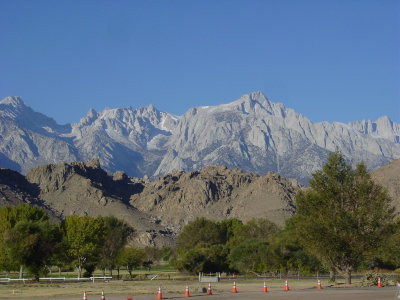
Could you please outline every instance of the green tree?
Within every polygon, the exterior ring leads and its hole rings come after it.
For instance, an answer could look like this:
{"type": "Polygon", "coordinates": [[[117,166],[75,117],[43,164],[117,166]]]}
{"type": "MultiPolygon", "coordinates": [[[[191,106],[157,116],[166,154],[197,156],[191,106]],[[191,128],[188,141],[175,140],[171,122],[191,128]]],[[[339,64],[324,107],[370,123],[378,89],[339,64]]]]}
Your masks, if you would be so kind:
{"type": "Polygon", "coordinates": [[[107,217],[102,217],[99,219],[103,222],[105,229],[103,233],[103,243],[101,247],[100,258],[99,265],[103,268],[107,267],[110,271],[110,275],[112,276],[112,271],[116,264],[117,257],[119,253],[125,246],[129,237],[133,231],[133,229],[123,221],[120,220],[112,216],[107,217]]]}
{"type": "Polygon", "coordinates": [[[173,262],[173,264],[178,270],[183,271],[187,271],[195,274],[201,272],[213,272],[226,271],[230,270],[227,260],[227,254],[228,256],[227,248],[222,244],[216,244],[212,245],[207,243],[199,243],[193,248],[180,253],[173,262]]]}
{"type": "Polygon", "coordinates": [[[270,254],[269,243],[262,241],[253,239],[253,240],[244,241],[237,245],[232,248],[229,254],[228,258],[230,262],[230,267],[241,272],[247,272],[251,271],[258,272],[263,272],[268,270],[273,264],[272,260],[273,256],[270,254]]]}
{"type": "Polygon", "coordinates": [[[220,244],[224,244],[226,240],[225,235],[223,231],[217,222],[214,222],[205,218],[196,218],[195,220],[190,222],[186,225],[184,227],[180,233],[177,238],[177,253],[187,251],[194,248],[197,244],[202,243],[213,245],[220,244]]]}
{"type": "Polygon", "coordinates": [[[276,224],[273,223],[267,219],[263,218],[259,218],[257,219],[250,219],[247,223],[243,224],[237,224],[234,226],[232,234],[230,236],[228,243],[228,247],[232,248],[246,241],[255,240],[268,242],[275,236],[279,233],[279,229],[276,224]]]}
{"type": "Polygon", "coordinates": [[[378,249],[377,253],[371,253],[369,259],[369,263],[371,267],[382,267],[386,268],[395,269],[400,268],[400,219],[399,217],[393,225],[393,233],[389,237],[387,241],[378,249]]]}
{"type": "Polygon", "coordinates": [[[6,231],[4,235],[4,240],[6,244],[6,249],[10,258],[17,263],[26,267],[36,280],[39,281],[39,276],[44,270],[45,265],[51,260],[51,256],[56,252],[57,246],[62,241],[62,236],[59,228],[55,225],[51,224],[47,221],[28,221],[24,220],[16,223],[14,227],[6,231]]]}
{"type": "Polygon", "coordinates": [[[273,268],[282,270],[286,275],[289,270],[297,270],[305,274],[310,274],[317,271],[323,271],[325,269],[317,258],[306,251],[299,241],[298,235],[296,233],[296,229],[293,223],[293,218],[287,221],[283,230],[278,235],[273,238],[269,249],[273,258],[273,268]]]}
{"type": "Polygon", "coordinates": [[[17,261],[13,260],[10,256],[4,238],[5,233],[10,230],[15,226],[17,222],[23,221],[42,222],[48,221],[48,216],[46,212],[40,207],[34,206],[27,204],[21,204],[17,206],[8,206],[0,207],[0,268],[7,271],[15,270],[20,266],[20,277],[22,277],[22,265],[19,266],[17,261]]]}
{"type": "Polygon", "coordinates": [[[146,256],[145,250],[132,247],[128,247],[123,249],[122,250],[119,254],[117,259],[117,263],[121,266],[125,266],[131,278],[132,278],[132,270],[142,265],[145,260],[146,256]]]}
{"type": "Polygon", "coordinates": [[[227,224],[221,225],[220,223],[205,219],[206,218],[198,218],[187,224],[177,238],[176,257],[170,261],[171,263],[180,270],[184,270],[195,273],[198,272],[212,272],[228,270],[227,256],[228,252],[225,248],[225,244],[227,240],[227,233],[226,228],[228,228],[227,224]]]}
{"type": "Polygon", "coordinates": [[[167,246],[165,246],[160,249],[161,258],[162,260],[167,262],[174,254],[174,248],[167,246]]]}
{"type": "Polygon", "coordinates": [[[150,271],[150,270],[155,262],[159,262],[162,258],[162,254],[160,250],[160,249],[154,246],[146,246],[144,249],[145,254],[145,259],[143,263],[143,267],[150,271]]]}
{"type": "Polygon", "coordinates": [[[235,234],[238,234],[243,226],[243,222],[241,220],[234,218],[228,218],[230,219],[225,219],[217,223],[218,224],[223,235],[223,242],[225,243],[227,242],[234,237],[235,234]]]}
{"type": "Polygon", "coordinates": [[[279,233],[279,228],[273,223],[267,219],[251,219],[245,224],[236,224],[226,246],[230,249],[228,258],[230,263],[230,267],[241,272],[247,272],[251,271],[262,272],[270,269],[273,265],[273,255],[271,254],[270,247],[271,240],[279,233]]]}
{"type": "Polygon", "coordinates": [[[385,190],[373,182],[364,164],[358,164],[355,170],[347,163],[341,153],[335,152],[329,156],[327,162],[322,169],[313,174],[310,183],[310,188],[299,193],[296,198],[297,212],[294,220],[299,240],[308,252],[314,255],[333,270],[344,273],[347,283],[351,284],[351,273],[360,263],[368,252],[379,247],[388,234],[394,216],[390,198],[385,190]]]}
{"type": "Polygon", "coordinates": [[[82,277],[82,270],[84,267],[87,271],[85,275],[90,275],[99,261],[100,254],[104,241],[105,223],[99,218],[94,218],[86,216],[82,217],[72,215],[65,218],[63,224],[63,228],[66,242],[68,243],[68,249],[67,253],[72,263],[76,266],[78,273],[78,278],[82,277]]]}

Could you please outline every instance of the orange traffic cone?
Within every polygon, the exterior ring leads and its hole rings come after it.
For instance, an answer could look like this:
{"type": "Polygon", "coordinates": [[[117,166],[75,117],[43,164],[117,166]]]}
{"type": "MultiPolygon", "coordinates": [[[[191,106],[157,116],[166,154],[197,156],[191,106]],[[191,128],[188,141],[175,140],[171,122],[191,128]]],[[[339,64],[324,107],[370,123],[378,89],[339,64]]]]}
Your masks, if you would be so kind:
{"type": "Polygon", "coordinates": [[[238,293],[236,286],[236,282],[234,280],[232,291],[232,293],[238,293]]]}
{"type": "Polygon", "coordinates": [[[208,286],[207,293],[208,295],[212,295],[212,291],[211,284],[210,282],[208,286]]]}
{"type": "Polygon", "coordinates": [[[102,290],[101,300],[105,300],[105,296],[103,291],[102,290]]]}
{"type": "Polygon", "coordinates": [[[83,300],[87,300],[86,292],[84,290],[83,296],[83,300]]]}
{"type": "Polygon", "coordinates": [[[184,297],[190,297],[189,289],[187,285],[186,287],[184,297]]]}
{"type": "Polygon", "coordinates": [[[163,299],[163,296],[161,291],[161,287],[158,288],[158,292],[156,298],[157,299],[163,299]]]}
{"type": "Polygon", "coordinates": [[[286,279],[284,289],[285,291],[289,291],[288,281],[286,279]]]}
{"type": "Polygon", "coordinates": [[[268,292],[267,286],[265,281],[263,287],[263,292],[266,293],[268,292]]]}
{"type": "Polygon", "coordinates": [[[382,287],[381,280],[380,276],[379,278],[378,276],[378,282],[377,287],[380,287],[378,288],[382,287]]]}
{"type": "Polygon", "coordinates": [[[318,279],[317,285],[317,289],[322,289],[321,281],[319,280],[318,279]]]}

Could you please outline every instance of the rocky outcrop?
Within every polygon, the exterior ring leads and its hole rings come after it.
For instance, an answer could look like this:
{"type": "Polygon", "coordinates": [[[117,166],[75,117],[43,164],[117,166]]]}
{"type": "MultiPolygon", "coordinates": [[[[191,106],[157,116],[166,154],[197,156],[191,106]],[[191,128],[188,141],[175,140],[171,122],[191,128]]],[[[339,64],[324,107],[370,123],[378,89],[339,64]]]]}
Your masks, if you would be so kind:
{"type": "Polygon", "coordinates": [[[56,221],[60,219],[60,215],[43,201],[39,199],[39,195],[40,191],[37,185],[32,183],[28,182],[24,176],[17,172],[9,169],[0,169],[0,206],[15,206],[21,204],[28,204],[41,207],[47,211],[51,219],[56,221]]]}
{"type": "Polygon", "coordinates": [[[253,218],[268,218],[281,226],[295,211],[294,195],[300,187],[296,180],[285,179],[274,173],[270,172],[264,176],[259,176],[236,169],[231,171],[225,167],[218,167],[208,166],[199,171],[185,172],[177,171],[159,178],[146,185],[142,192],[131,196],[131,204],[138,209],[151,215],[162,224],[179,232],[183,225],[198,217],[204,217],[216,220],[221,220],[227,218],[238,218],[242,220],[247,220],[253,218]]]}
{"type": "Polygon", "coordinates": [[[287,178],[295,178],[306,185],[311,174],[322,166],[331,151],[340,150],[348,160],[357,163],[363,160],[371,170],[400,158],[400,125],[383,116],[375,121],[359,121],[347,124],[326,122],[314,123],[305,117],[280,103],[275,103],[266,98],[261,92],[254,92],[230,103],[216,106],[200,107],[189,109],[182,117],[159,111],[152,105],[136,109],[129,108],[107,109],[99,113],[92,109],[76,124],[59,125],[54,120],[32,110],[19,97],[8,97],[0,101],[0,166],[26,172],[33,167],[47,163],[89,160],[97,156],[105,170],[112,172],[123,170],[130,176],[142,177],[146,175],[153,178],[178,170],[192,171],[201,169],[209,165],[224,165],[231,169],[240,168],[248,172],[263,174],[271,170],[287,178]]]}
{"type": "Polygon", "coordinates": [[[129,204],[129,199],[131,195],[139,192],[143,189],[143,183],[139,180],[130,178],[123,172],[117,172],[113,174],[106,173],[101,167],[98,159],[94,159],[86,163],[82,162],[64,163],[46,165],[37,167],[28,172],[26,177],[29,182],[38,186],[40,191],[39,196],[46,204],[54,209],[63,217],[70,215],[87,216],[114,216],[125,221],[135,229],[135,233],[132,237],[134,243],[144,245],[169,245],[173,244],[174,234],[171,230],[155,223],[152,217],[143,212],[139,211],[129,204]]]}
{"type": "Polygon", "coordinates": [[[231,170],[223,166],[210,166],[193,172],[176,171],[151,181],[146,178],[131,178],[122,171],[108,173],[101,168],[99,158],[86,162],[59,163],[40,166],[29,171],[26,177],[12,170],[0,169],[0,197],[6,197],[7,201],[0,201],[0,205],[16,205],[23,202],[49,208],[61,219],[67,215],[92,216],[107,216],[111,215],[124,220],[136,230],[132,238],[133,243],[141,245],[170,245],[174,243],[174,239],[184,225],[195,218],[201,216],[216,220],[222,220],[226,218],[238,218],[245,221],[252,218],[267,218],[280,225],[295,212],[294,195],[301,187],[296,180],[286,179],[272,172],[262,176],[244,172],[238,169],[231,170]]]}

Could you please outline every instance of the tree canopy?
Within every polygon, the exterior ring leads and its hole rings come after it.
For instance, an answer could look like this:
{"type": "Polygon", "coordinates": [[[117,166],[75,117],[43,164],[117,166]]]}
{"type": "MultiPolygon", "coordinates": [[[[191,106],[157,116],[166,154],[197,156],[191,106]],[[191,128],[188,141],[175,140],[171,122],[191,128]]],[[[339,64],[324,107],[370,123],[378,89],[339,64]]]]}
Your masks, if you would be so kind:
{"type": "Polygon", "coordinates": [[[62,237],[57,226],[49,222],[47,213],[41,208],[26,204],[22,204],[14,207],[8,206],[0,207],[0,268],[10,271],[19,267],[26,267],[37,280],[44,266],[56,251],[62,237]]]}
{"type": "Polygon", "coordinates": [[[358,164],[354,170],[345,160],[341,153],[335,152],[329,156],[327,162],[322,169],[313,174],[310,183],[310,188],[298,194],[296,200],[297,212],[293,220],[300,243],[311,253],[321,260],[332,269],[345,275],[348,283],[351,283],[351,273],[361,262],[367,253],[379,247],[382,242],[389,233],[392,225],[394,216],[390,198],[385,190],[373,182],[364,164],[358,164]]]}
{"type": "Polygon", "coordinates": [[[64,234],[68,247],[67,253],[71,260],[78,270],[78,276],[81,277],[83,267],[90,275],[98,261],[103,243],[104,239],[104,232],[106,231],[106,227],[103,221],[99,218],[94,218],[86,216],[82,217],[71,215],[64,220],[63,226],[64,234]]]}

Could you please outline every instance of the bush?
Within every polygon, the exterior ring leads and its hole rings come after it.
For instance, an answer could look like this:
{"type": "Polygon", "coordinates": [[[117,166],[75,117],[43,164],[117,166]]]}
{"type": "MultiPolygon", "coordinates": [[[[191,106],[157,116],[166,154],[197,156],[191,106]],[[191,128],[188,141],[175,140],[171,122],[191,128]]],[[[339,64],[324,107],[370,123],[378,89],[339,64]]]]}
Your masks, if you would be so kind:
{"type": "Polygon", "coordinates": [[[382,286],[384,286],[393,285],[394,283],[388,276],[382,273],[374,272],[369,272],[364,275],[362,279],[362,286],[377,286],[378,284],[378,278],[380,278],[382,286]]]}

